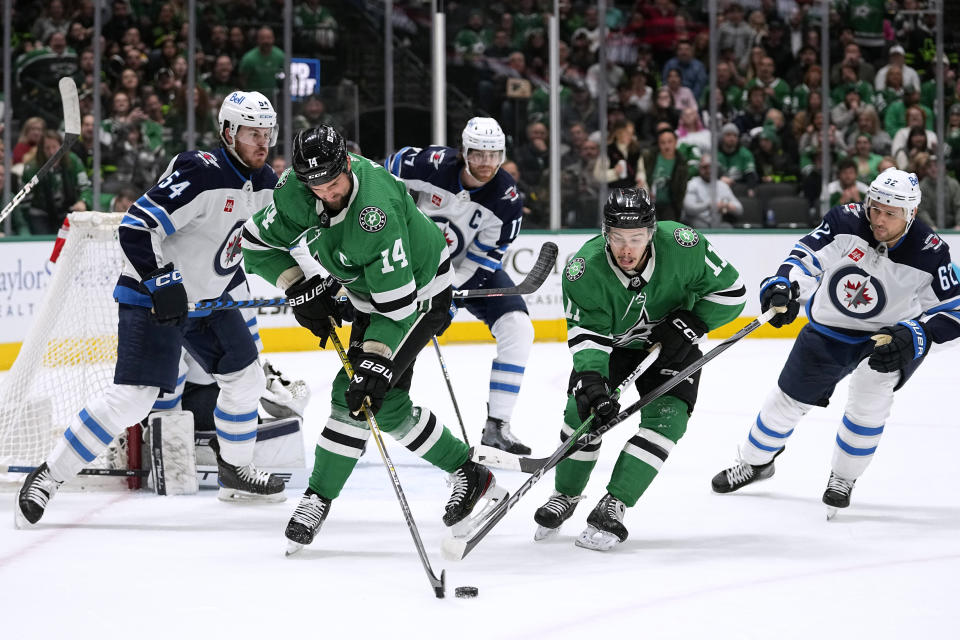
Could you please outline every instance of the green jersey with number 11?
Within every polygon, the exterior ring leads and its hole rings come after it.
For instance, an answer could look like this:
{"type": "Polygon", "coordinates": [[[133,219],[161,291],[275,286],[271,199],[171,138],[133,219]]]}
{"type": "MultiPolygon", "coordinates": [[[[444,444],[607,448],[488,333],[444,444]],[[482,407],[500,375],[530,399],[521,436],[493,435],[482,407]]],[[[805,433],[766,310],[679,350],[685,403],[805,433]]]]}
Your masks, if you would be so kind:
{"type": "Polygon", "coordinates": [[[736,269],[716,252],[709,242],[699,232],[674,222],[658,222],[647,264],[640,273],[628,274],[617,265],[602,235],[589,240],[566,265],[562,285],[563,299],[568,331],[568,343],[576,371],[596,371],[608,377],[609,357],[613,347],[644,348],[650,329],[675,309],[691,310],[712,330],[737,318],[744,306],[746,290],[736,269]]]}
{"type": "Polygon", "coordinates": [[[339,212],[327,212],[323,204],[289,169],[281,176],[273,195],[273,202],[253,216],[245,225],[242,247],[246,269],[276,284],[282,274],[298,264],[289,252],[305,238],[310,255],[343,285],[351,302],[359,311],[370,314],[370,324],[364,339],[383,343],[395,351],[413,324],[417,314],[419,301],[428,300],[451,285],[449,256],[445,239],[436,224],[418,209],[402,182],[393,177],[381,166],[363,157],[350,154],[353,185],[347,205],[339,212]]]}

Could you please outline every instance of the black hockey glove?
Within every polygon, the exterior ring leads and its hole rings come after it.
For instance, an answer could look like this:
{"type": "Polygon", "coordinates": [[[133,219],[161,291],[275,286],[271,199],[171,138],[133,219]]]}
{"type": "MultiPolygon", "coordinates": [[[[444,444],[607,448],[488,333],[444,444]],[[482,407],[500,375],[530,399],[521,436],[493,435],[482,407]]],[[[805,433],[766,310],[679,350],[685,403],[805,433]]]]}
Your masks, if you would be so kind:
{"type": "Polygon", "coordinates": [[[329,319],[332,315],[339,327],[343,318],[343,313],[335,297],[341,286],[331,277],[325,278],[318,274],[308,279],[300,281],[285,290],[285,294],[295,317],[299,324],[309,330],[321,340],[321,346],[325,347],[329,334],[333,329],[329,319]]]}
{"type": "Polygon", "coordinates": [[[351,358],[351,364],[354,370],[354,374],[345,393],[346,400],[349,411],[357,418],[365,400],[369,402],[371,413],[375,415],[382,406],[385,396],[392,382],[393,374],[393,361],[380,355],[367,352],[362,352],[351,358]]]}
{"type": "Polygon", "coordinates": [[[153,312],[158,323],[165,326],[181,326],[187,318],[187,297],[181,273],[175,269],[173,263],[169,263],[147,275],[142,284],[148,291],[153,303],[153,312]]]}
{"type": "Polygon", "coordinates": [[[581,421],[585,421],[590,415],[592,411],[596,416],[590,428],[599,427],[617,415],[620,409],[619,403],[611,397],[611,392],[608,382],[600,373],[593,371],[585,371],[583,372],[574,372],[571,377],[571,390],[576,402],[578,415],[581,421]]]}
{"type": "Polygon", "coordinates": [[[689,311],[680,309],[673,311],[663,318],[651,331],[647,340],[651,345],[657,343],[661,344],[661,351],[658,361],[662,363],[682,363],[692,347],[708,330],[707,325],[697,316],[689,311]]]}
{"type": "Polygon", "coordinates": [[[885,373],[900,371],[910,362],[925,355],[929,347],[929,340],[921,323],[911,320],[879,330],[875,336],[875,346],[868,363],[873,370],[885,373]]]}
{"type": "Polygon", "coordinates": [[[765,312],[772,307],[786,307],[786,311],[776,314],[768,323],[775,328],[780,328],[786,324],[790,324],[797,318],[799,311],[799,286],[798,282],[792,282],[781,276],[769,277],[761,283],[760,299],[761,307],[761,312],[765,312]]]}

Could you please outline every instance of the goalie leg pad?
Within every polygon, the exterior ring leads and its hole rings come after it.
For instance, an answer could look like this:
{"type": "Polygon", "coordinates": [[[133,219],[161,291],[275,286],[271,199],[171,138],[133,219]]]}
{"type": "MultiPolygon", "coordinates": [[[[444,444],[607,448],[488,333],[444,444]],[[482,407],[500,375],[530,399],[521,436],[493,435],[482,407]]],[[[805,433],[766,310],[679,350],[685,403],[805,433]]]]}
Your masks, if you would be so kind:
{"type": "Polygon", "coordinates": [[[103,395],[92,399],[72,418],[66,431],[46,460],[54,479],[65,480],[74,477],[83,467],[92,463],[125,428],[138,422],[146,416],[158,395],[159,389],[154,387],[123,385],[111,385],[103,395]]]}
{"type": "Polygon", "coordinates": [[[249,464],[252,460],[257,428],[259,398],[266,382],[259,361],[255,360],[239,371],[226,374],[213,374],[220,387],[214,418],[222,458],[231,465],[240,466],[249,464]]]}
{"type": "Polygon", "coordinates": [[[849,385],[848,398],[843,417],[837,433],[832,461],[832,469],[837,476],[851,481],[859,478],[870,463],[877,448],[892,407],[895,389],[900,379],[900,372],[881,373],[870,368],[865,358],[851,376],[849,385]]]}
{"type": "Polygon", "coordinates": [[[148,422],[148,447],[151,464],[151,478],[154,490],[159,495],[187,495],[197,493],[199,486],[196,470],[196,455],[195,451],[193,415],[189,410],[151,413],[148,422]]]}

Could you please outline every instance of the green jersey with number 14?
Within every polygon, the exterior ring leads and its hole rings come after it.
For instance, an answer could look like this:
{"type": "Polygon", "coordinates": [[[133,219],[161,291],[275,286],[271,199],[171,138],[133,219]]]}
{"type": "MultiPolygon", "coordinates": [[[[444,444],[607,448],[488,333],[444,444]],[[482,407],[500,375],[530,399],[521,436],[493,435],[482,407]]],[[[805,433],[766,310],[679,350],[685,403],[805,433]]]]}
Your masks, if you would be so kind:
{"type": "Polygon", "coordinates": [[[418,310],[418,301],[428,300],[451,285],[449,254],[443,234],[432,220],[419,211],[402,182],[393,177],[381,166],[363,157],[350,154],[353,185],[347,205],[339,212],[326,212],[322,203],[289,169],[281,176],[273,195],[273,202],[253,216],[245,226],[242,247],[246,269],[275,284],[283,273],[298,264],[289,252],[305,238],[310,255],[345,287],[352,304],[359,310],[372,316],[364,339],[383,343],[395,351],[413,324],[418,310]]]}
{"type": "Polygon", "coordinates": [[[630,275],[618,267],[602,235],[589,240],[566,265],[562,285],[564,307],[568,330],[568,343],[576,371],[596,371],[608,377],[609,357],[613,347],[645,348],[649,330],[673,310],[682,309],[693,311],[712,331],[738,317],[744,306],[746,290],[736,269],[716,252],[710,243],[699,232],[674,222],[659,222],[653,238],[649,259],[641,272],[630,275]]]}

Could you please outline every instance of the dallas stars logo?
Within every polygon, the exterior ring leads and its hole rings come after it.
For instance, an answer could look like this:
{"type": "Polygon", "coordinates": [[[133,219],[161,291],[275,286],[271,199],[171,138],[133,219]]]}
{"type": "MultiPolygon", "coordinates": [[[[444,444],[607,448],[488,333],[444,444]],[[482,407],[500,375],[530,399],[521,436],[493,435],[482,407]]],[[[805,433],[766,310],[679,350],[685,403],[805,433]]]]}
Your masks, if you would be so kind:
{"type": "Polygon", "coordinates": [[[844,284],[845,302],[848,308],[856,309],[862,305],[867,305],[874,300],[868,293],[867,282],[863,282],[858,285],[847,280],[844,284]]]}
{"type": "Polygon", "coordinates": [[[575,281],[582,277],[585,271],[585,263],[584,259],[579,257],[570,261],[567,266],[565,274],[567,279],[570,281],[575,281]]]}
{"type": "Polygon", "coordinates": [[[380,230],[385,226],[387,218],[385,213],[377,207],[371,206],[363,208],[359,215],[359,221],[361,228],[368,232],[376,232],[380,230]]]}
{"type": "Polygon", "coordinates": [[[699,234],[694,230],[690,228],[679,228],[674,231],[674,236],[677,243],[682,246],[689,248],[697,245],[700,240],[699,234]]]}

